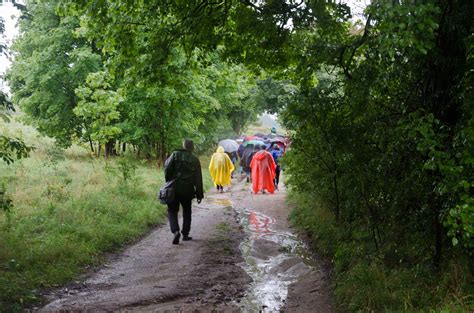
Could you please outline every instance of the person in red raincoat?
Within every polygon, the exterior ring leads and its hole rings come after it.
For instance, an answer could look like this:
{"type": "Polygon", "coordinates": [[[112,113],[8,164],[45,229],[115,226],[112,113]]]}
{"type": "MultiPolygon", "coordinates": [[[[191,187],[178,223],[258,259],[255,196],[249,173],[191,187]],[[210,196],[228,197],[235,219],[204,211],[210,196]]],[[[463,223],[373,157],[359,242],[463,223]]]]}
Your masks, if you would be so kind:
{"type": "Polygon", "coordinates": [[[252,181],[252,190],[255,194],[259,192],[265,193],[265,190],[271,193],[273,193],[275,189],[274,181],[275,177],[275,173],[276,165],[271,154],[265,150],[265,145],[260,147],[261,150],[255,153],[250,164],[252,181]]]}

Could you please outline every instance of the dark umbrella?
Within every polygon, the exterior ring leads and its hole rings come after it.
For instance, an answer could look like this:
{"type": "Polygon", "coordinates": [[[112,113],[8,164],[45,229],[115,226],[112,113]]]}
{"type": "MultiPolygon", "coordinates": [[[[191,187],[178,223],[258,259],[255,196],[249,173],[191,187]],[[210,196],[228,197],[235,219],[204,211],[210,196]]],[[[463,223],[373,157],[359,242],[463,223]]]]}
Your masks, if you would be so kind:
{"type": "Polygon", "coordinates": [[[254,136],[245,136],[244,139],[244,141],[255,140],[260,140],[261,138],[262,137],[254,136]]]}
{"type": "Polygon", "coordinates": [[[280,143],[286,146],[285,140],[282,138],[274,138],[276,139],[271,139],[270,142],[273,143],[280,143]]]}
{"type": "Polygon", "coordinates": [[[286,150],[286,146],[287,146],[285,142],[279,139],[272,139],[271,141],[270,139],[271,146],[277,145],[284,151],[286,150]]]}
{"type": "Polygon", "coordinates": [[[241,144],[244,146],[251,145],[258,146],[256,145],[260,146],[264,146],[266,144],[263,141],[259,140],[247,140],[249,141],[245,141],[241,144]]]}
{"type": "Polygon", "coordinates": [[[267,137],[267,135],[259,132],[257,133],[255,133],[254,136],[258,137],[263,138],[267,137]]]}

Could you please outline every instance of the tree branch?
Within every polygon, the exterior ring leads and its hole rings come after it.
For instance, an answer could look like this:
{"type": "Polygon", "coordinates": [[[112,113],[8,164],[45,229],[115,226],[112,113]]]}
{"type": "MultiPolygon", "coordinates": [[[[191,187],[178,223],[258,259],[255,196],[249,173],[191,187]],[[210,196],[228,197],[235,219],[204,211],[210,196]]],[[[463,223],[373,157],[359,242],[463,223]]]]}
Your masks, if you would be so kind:
{"type": "Polygon", "coordinates": [[[372,17],[371,13],[370,15],[369,13],[366,23],[364,27],[364,33],[361,37],[356,40],[349,46],[345,46],[341,48],[340,59],[340,64],[343,69],[346,76],[350,79],[352,79],[352,76],[349,71],[349,68],[351,64],[357,50],[367,41],[370,32],[372,17]],[[349,59],[345,62],[344,60],[344,56],[347,49],[350,49],[348,48],[352,49],[349,59]]]}

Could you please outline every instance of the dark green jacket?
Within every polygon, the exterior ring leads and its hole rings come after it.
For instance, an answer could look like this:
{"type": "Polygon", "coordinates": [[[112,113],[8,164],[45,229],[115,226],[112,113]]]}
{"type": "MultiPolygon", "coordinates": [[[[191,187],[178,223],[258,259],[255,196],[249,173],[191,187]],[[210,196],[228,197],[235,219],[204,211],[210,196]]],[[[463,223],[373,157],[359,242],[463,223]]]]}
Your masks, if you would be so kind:
{"type": "Polygon", "coordinates": [[[188,151],[183,149],[181,149],[173,152],[169,158],[165,161],[165,178],[166,182],[171,180],[177,178],[175,185],[177,195],[184,197],[203,199],[203,186],[201,168],[198,158],[188,151]]]}

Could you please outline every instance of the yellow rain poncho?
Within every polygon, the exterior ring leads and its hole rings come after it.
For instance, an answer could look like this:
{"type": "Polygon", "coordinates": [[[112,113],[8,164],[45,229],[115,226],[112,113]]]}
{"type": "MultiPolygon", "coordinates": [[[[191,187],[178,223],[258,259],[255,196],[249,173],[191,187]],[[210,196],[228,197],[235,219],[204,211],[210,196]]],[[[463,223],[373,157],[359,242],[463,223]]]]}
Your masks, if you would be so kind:
{"type": "Polygon", "coordinates": [[[215,186],[219,185],[224,186],[231,186],[231,174],[234,169],[234,166],[228,155],[224,152],[224,148],[220,146],[217,149],[216,153],[213,154],[210,163],[209,168],[211,176],[213,179],[215,186]]]}

